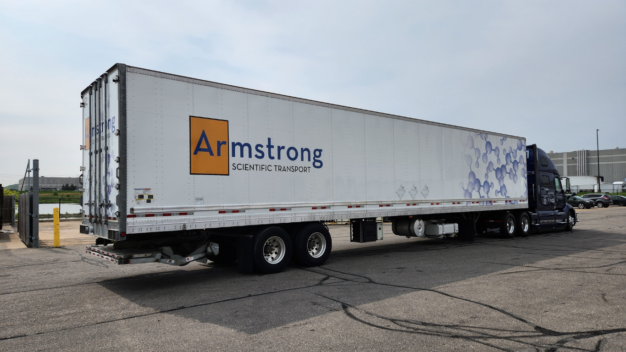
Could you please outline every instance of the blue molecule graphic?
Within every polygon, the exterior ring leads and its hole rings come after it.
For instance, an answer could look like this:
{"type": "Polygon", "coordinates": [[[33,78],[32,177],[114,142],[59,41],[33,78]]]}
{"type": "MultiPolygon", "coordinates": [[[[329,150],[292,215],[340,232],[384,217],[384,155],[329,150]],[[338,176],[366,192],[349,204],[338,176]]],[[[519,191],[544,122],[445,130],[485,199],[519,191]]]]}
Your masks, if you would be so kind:
{"type": "Polygon", "coordinates": [[[476,178],[475,173],[473,171],[469,171],[471,172],[468,175],[468,179],[469,183],[472,183],[473,184],[476,178]]]}
{"type": "Polygon", "coordinates": [[[483,153],[482,155],[482,159],[483,163],[485,163],[486,164],[488,160],[488,158],[487,153],[483,153]]]}
{"type": "Polygon", "coordinates": [[[488,198],[489,194],[490,190],[494,187],[493,182],[490,183],[486,180],[485,180],[482,186],[483,190],[488,198]]]}

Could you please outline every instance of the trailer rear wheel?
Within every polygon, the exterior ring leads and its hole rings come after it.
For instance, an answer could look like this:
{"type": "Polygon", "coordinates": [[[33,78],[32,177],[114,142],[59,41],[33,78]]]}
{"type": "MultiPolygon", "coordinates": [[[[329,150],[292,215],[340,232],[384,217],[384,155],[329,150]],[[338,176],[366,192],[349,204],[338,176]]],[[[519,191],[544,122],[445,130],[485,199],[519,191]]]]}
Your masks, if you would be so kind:
{"type": "Polygon", "coordinates": [[[501,227],[500,232],[503,235],[508,238],[513,238],[515,235],[516,227],[516,223],[515,218],[512,213],[507,212],[503,218],[501,227]]]}
{"type": "Polygon", "coordinates": [[[311,223],[300,228],[296,233],[294,237],[294,257],[297,262],[304,266],[318,266],[323,265],[328,258],[332,248],[332,240],[329,232],[326,227],[319,223],[311,223]]]}
{"type": "Polygon", "coordinates": [[[529,213],[524,212],[519,215],[518,222],[518,236],[525,237],[530,233],[530,218],[528,214],[529,213]]]}
{"type": "Polygon", "coordinates": [[[262,273],[276,273],[281,271],[287,266],[291,259],[292,253],[292,241],[286,231],[278,227],[269,227],[262,230],[254,236],[253,254],[255,267],[262,273]]]}

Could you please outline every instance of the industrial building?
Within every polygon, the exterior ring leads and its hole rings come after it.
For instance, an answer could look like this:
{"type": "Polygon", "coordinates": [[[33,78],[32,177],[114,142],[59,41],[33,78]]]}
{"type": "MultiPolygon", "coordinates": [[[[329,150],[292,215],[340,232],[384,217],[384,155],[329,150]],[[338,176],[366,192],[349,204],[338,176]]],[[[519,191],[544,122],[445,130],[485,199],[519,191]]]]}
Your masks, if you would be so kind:
{"type": "MultiPolygon", "coordinates": [[[[74,186],[76,190],[80,188],[79,179],[78,177],[51,177],[39,176],[39,190],[62,190],[63,187],[69,185],[74,186]]],[[[32,187],[33,183],[32,177],[27,177],[19,180],[19,189],[23,190],[27,190],[29,183],[32,187]]]]}
{"type": "MultiPolygon", "coordinates": [[[[569,152],[555,152],[551,151],[547,154],[555,164],[560,175],[569,177],[576,176],[598,176],[598,152],[595,150],[578,150],[569,152]]],[[[604,179],[602,182],[602,190],[610,191],[614,182],[624,182],[626,178],[626,148],[609,149],[599,150],[599,164],[600,174],[604,179]]]]}

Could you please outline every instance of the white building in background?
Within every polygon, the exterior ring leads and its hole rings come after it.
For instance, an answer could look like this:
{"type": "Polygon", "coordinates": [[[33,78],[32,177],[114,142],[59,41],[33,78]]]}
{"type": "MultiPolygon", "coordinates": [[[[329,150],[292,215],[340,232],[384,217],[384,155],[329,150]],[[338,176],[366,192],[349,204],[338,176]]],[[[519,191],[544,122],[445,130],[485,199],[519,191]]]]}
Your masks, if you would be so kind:
{"type": "MultiPolygon", "coordinates": [[[[600,174],[603,178],[601,190],[611,192],[623,185],[613,183],[626,181],[626,148],[610,149],[599,150],[599,154],[596,150],[581,150],[569,152],[555,152],[551,151],[547,154],[555,164],[560,175],[572,178],[578,178],[582,179],[586,176],[593,176],[594,180],[598,175],[598,153],[599,155],[599,166],[600,174]]],[[[587,182],[583,185],[579,185],[579,190],[594,190],[594,184],[597,188],[597,181],[591,183],[587,182]]]]}

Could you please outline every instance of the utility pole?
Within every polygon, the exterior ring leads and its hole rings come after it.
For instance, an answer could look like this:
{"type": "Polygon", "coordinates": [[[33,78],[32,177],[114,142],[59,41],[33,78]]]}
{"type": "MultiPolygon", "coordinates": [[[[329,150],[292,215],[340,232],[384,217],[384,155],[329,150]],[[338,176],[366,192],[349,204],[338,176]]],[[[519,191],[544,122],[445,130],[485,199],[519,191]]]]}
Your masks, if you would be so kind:
{"type": "Polygon", "coordinates": [[[599,139],[598,135],[599,129],[596,130],[597,144],[597,176],[598,192],[602,193],[601,192],[600,173],[600,168],[599,149],[599,139]]]}

